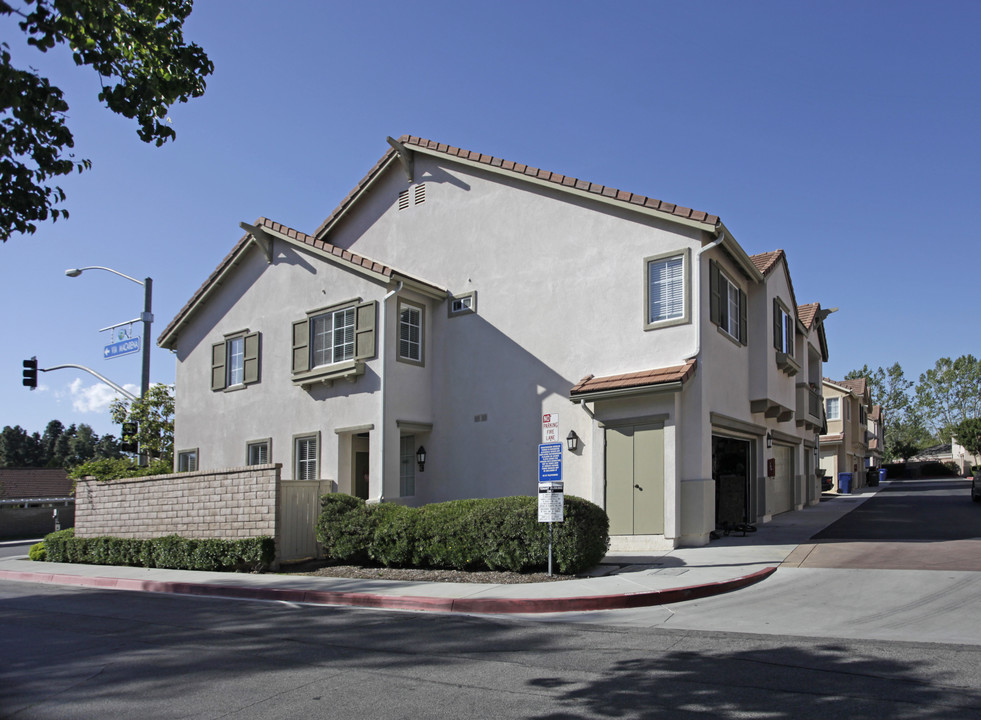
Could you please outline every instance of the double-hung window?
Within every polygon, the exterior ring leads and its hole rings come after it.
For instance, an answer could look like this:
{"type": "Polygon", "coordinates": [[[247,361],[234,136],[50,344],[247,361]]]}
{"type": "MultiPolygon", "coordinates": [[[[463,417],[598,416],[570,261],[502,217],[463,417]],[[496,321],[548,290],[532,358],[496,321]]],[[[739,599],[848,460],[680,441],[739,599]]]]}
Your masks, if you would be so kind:
{"type": "Polygon", "coordinates": [[[292,322],[292,379],[295,384],[304,385],[322,381],[329,382],[342,377],[353,379],[364,372],[364,361],[375,356],[375,324],[377,303],[358,299],[311,311],[303,319],[292,322]]]}
{"type": "Polygon", "coordinates": [[[294,439],[294,480],[319,480],[318,465],[318,434],[311,435],[299,436],[294,439]]]}
{"type": "Polygon", "coordinates": [[[830,397],[825,399],[826,405],[826,420],[840,420],[840,397],[830,397]]]}
{"type": "Polygon", "coordinates": [[[312,352],[312,367],[327,365],[353,359],[355,348],[355,310],[353,306],[315,316],[310,319],[310,325],[312,352]]]}
{"type": "Polygon", "coordinates": [[[738,287],[714,261],[710,261],[710,314],[712,322],[734,340],[743,345],[747,345],[747,300],[745,292],[738,287]]]}
{"type": "Polygon", "coordinates": [[[399,360],[416,364],[423,364],[423,337],[424,309],[420,306],[406,302],[400,300],[399,307],[399,337],[398,356],[399,360]]]}
{"type": "Polygon", "coordinates": [[[652,257],[645,260],[646,270],[646,292],[645,329],[649,329],[667,324],[673,324],[687,321],[687,252],[663,256],[652,257]]]}
{"type": "Polygon", "coordinates": [[[223,341],[212,344],[211,389],[215,391],[237,388],[259,382],[260,362],[260,334],[242,331],[227,335],[223,341]]]}

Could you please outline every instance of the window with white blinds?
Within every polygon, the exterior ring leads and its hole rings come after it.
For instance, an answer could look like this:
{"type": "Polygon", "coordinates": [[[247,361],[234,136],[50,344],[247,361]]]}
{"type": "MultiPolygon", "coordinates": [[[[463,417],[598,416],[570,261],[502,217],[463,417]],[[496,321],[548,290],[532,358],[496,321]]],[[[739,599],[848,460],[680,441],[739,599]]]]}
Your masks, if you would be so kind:
{"type": "Polygon", "coordinates": [[[296,438],[295,443],[295,480],[315,480],[319,479],[317,464],[317,436],[305,436],[296,438]]]}
{"type": "Polygon", "coordinates": [[[316,316],[311,318],[311,329],[312,365],[316,367],[353,359],[355,351],[355,307],[350,307],[316,316]]]}
{"type": "Polygon", "coordinates": [[[262,465],[270,463],[269,452],[270,440],[263,440],[251,442],[247,444],[247,465],[262,465]]]}
{"type": "Polygon", "coordinates": [[[682,255],[648,261],[649,302],[647,324],[679,318],[684,317],[685,303],[684,270],[684,259],[682,255]]]}

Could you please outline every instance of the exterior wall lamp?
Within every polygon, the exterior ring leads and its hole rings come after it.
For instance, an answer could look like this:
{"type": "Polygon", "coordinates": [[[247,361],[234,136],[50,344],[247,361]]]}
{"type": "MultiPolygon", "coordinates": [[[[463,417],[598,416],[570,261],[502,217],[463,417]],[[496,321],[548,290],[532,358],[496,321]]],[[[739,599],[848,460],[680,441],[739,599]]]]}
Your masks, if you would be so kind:
{"type": "Polygon", "coordinates": [[[772,448],[772,434],[769,430],[766,435],[766,448],[768,449],[772,448]]]}
{"type": "Polygon", "coordinates": [[[571,429],[566,439],[567,447],[570,452],[574,452],[577,450],[579,442],[579,436],[571,429]]]}
{"type": "Polygon", "coordinates": [[[426,451],[424,447],[420,445],[416,453],[416,458],[418,465],[419,471],[423,473],[426,460],[426,451]]]}

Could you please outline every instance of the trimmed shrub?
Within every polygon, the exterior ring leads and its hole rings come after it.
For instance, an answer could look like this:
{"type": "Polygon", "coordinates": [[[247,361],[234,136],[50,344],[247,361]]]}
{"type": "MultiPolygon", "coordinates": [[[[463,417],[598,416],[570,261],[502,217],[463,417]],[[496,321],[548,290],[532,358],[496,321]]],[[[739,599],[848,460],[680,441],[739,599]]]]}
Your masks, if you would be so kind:
{"type": "Polygon", "coordinates": [[[317,521],[316,536],[323,547],[323,552],[328,559],[340,562],[363,563],[369,560],[368,550],[373,532],[368,515],[367,505],[362,499],[344,494],[337,493],[322,496],[321,501],[321,511],[317,521]]]}
{"type": "MultiPolygon", "coordinates": [[[[470,570],[486,569],[525,572],[546,569],[548,562],[548,527],[538,521],[537,498],[524,496],[490,499],[459,500],[411,508],[393,504],[367,505],[362,501],[347,495],[335,494],[322,498],[323,511],[318,521],[318,536],[329,559],[345,562],[363,562],[367,559],[391,567],[425,567],[470,570]]],[[[603,558],[609,546],[609,523],[605,512],[595,504],[578,497],[566,496],[564,509],[565,521],[554,526],[553,566],[562,574],[574,574],[593,567],[603,558]]]]}
{"type": "Polygon", "coordinates": [[[396,504],[379,504],[369,506],[369,512],[374,531],[368,552],[372,560],[387,567],[411,567],[416,549],[417,525],[419,514],[416,509],[396,504]]]}
{"type": "Polygon", "coordinates": [[[209,571],[258,570],[271,563],[275,555],[274,539],[265,536],[238,540],[210,539],[189,539],[174,535],[151,539],[138,539],[107,537],[75,538],[73,528],[46,535],[43,544],[48,561],[108,565],[136,566],[209,571]]]}
{"type": "Polygon", "coordinates": [[[43,541],[33,545],[29,551],[29,556],[30,560],[35,561],[42,562],[46,561],[46,550],[43,541]]]}

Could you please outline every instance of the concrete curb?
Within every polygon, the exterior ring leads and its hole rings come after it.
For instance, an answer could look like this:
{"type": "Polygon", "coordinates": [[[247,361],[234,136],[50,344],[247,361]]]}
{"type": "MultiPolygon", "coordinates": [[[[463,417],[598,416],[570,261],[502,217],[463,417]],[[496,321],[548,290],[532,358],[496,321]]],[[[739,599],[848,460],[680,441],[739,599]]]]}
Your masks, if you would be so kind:
{"type": "Polygon", "coordinates": [[[709,597],[741,589],[762,581],[778,569],[773,566],[730,580],[678,588],[611,595],[550,598],[443,598],[420,596],[406,596],[258,587],[243,587],[196,583],[79,576],[64,574],[0,570],[0,579],[17,581],[92,587],[107,589],[227,598],[434,612],[497,614],[549,613],[623,609],[653,606],[709,597]]]}

